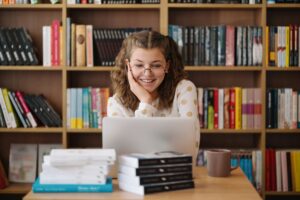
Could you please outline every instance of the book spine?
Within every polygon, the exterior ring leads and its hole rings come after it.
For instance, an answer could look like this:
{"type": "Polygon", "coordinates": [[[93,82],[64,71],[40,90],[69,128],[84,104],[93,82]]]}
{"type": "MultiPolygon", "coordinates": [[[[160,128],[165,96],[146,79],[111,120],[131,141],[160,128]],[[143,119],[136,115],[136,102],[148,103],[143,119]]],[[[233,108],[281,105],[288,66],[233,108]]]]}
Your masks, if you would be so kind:
{"type": "Polygon", "coordinates": [[[145,186],[145,188],[144,193],[147,194],[159,192],[168,191],[180,190],[183,189],[194,188],[194,182],[192,181],[188,181],[190,182],[184,182],[169,184],[157,186],[145,186]]]}
{"type": "Polygon", "coordinates": [[[2,88],[2,94],[4,99],[4,103],[5,102],[8,114],[8,118],[9,117],[11,122],[12,128],[16,128],[17,126],[16,118],[15,117],[11,103],[9,99],[8,92],[7,88],[2,88]]]}
{"type": "Polygon", "coordinates": [[[17,91],[16,94],[17,97],[20,102],[23,109],[30,122],[32,127],[37,127],[37,124],[31,112],[27,106],[27,103],[26,105],[25,101],[21,92],[17,91]]]}
{"type": "Polygon", "coordinates": [[[12,123],[10,118],[9,115],[5,102],[3,93],[1,87],[0,89],[0,104],[3,114],[6,124],[7,128],[12,128],[12,123]]]}

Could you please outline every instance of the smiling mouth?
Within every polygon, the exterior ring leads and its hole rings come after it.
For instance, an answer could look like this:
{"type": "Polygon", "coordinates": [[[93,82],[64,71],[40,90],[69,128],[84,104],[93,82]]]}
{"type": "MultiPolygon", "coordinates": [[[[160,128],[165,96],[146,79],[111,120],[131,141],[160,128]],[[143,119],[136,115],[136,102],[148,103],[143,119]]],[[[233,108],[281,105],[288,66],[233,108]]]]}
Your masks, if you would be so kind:
{"type": "Polygon", "coordinates": [[[141,82],[146,83],[151,83],[155,81],[156,80],[150,79],[152,80],[144,79],[140,79],[141,82]]]}

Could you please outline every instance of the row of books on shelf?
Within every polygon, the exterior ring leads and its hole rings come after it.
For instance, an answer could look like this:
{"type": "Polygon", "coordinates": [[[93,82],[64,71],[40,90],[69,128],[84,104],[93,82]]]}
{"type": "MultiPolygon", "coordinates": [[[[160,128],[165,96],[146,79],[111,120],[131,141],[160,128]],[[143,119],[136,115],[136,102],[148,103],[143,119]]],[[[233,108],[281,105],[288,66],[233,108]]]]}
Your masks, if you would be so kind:
{"type": "Polygon", "coordinates": [[[286,67],[300,67],[300,53],[299,49],[300,43],[299,36],[300,38],[300,27],[297,25],[292,25],[288,26],[271,26],[266,28],[267,37],[268,45],[268,58],[269,66],[286,67]]]}
{"type": "Polygon", "coordinates": [[[123,39],[124,39],[131,33],[147,29],[150,30],[150,28],[129,28],[109,29],[105,29],[95,28],[91,25],[77,24],[71,22],[71,18],[67,18],[66,24],[67,24],[66,48],[67,56],[67,61],[66,59],[67,66],[82,66],[93,67],[94,65],[99,66],[113,66],[117,55],[121,47],[123,39]]]}
{"type": "MultiPolygon", "coordinates": [[[[21,4],[40,4],[41,2],[41,0],[0,0],[0,5],[6,5],[21,4]]],[[[49,0],[49,3],[54,4],[58,3],[61,1],[59,0],[49,0]]]]}
{"type": "Polygon", "coordinates": [[[84,128],[102,128],[102,120],[107,114],[107,104],[109,96],[109,88],[94,88],[88,87],[90,88],[67,88],[67,128],[77,128],[79,129],[84,128]]]}
{"type": "Polygon", "coordinates": [[[277,4],[284,3],[300,3],[300,0],[267,0],[267,4],[274,4],[277,3],[275,4],[279,3],[277,4]]]}
{"type": "Polygon", "coordinates": [[[261,88],[248,88],[234,87],[232,88],[198,88],[198,104],[200,124],[200,128],[213,129],[261,129],[261,108],[262,104],[261,93],[261,88]]]}
{"type": "Polygon", "coordinates": [[[266,191],[288,192],[289,191],[300,192],[300,150],[284,150],[266,149],[266,156],[265,160],[266,170],[265,176],[266,180],[266,191]]]}
{"type": "Polygon", "coordinates": [[[160,2],[160,0],[67,0],[67,4],[159,4],[160,2]]]}
{"type": "Polygon", "coordinates": [[[261,4],[261,0],[169,0],[169,3],[201,3],[199,4],[203,3],[207,3],[224,4],[261,4]]]}
{"type": "Polygon", "coordinates": [[[189,27],[185,27],[177,25],[169,25],[169,34],[177,43],[181,54],[184,60],[186,65],[193,65],[197,66],[201,65],[212,66],[262,66],[262,27],[252,26],[237,26],[225,25],[211,26],[189,27]]]}
{"type": "Polygon", "coordinates": [[[296,91],[291,88],[271,88],[267,89],[266,100],[266,127],[268,128],[291,129],[295,129],[300,128],[300,91],[296,91]]]}
{"type": "Polygon", "coordinates": [[[0,65],[37,65],[39,61],[38,60],[31,36],[30,35],[28,31],[23,27],[14,28],[0,27],[0,65]]]}
{"type": "MultiPolygon", "coordinates": [[[[234,149],[236,150],[231,150],[231,165],[232,167],[239,166],[247,177],[250,182],[254,185],[258,192],[261,192],[262,190],[262,154],[260,150],[242,150],[234,149]]],[[[200,149],[198,155],[198,157],[197,162],[199,166],[206,166],[207,162],[207,156],[206,149],[200,149]]]]}
{"type": "Polygon", "coordinates": [[[22,127],[26,128],[33,127],[33,128],[39,125],[47,127],[62,127],[62,121],[60,117],[43,95],[38,95],[26,94],[20,91],[12,91],[5,88],[0,88],[0,127],[13,128],[22,127]]]}

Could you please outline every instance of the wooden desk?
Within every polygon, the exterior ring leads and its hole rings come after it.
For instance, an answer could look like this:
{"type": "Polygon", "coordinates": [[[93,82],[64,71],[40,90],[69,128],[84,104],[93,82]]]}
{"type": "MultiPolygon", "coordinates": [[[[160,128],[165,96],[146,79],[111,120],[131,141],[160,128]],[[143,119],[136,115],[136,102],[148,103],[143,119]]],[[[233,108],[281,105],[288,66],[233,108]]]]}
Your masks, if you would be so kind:
{"type": "Polygon", "coordinates": [[[22,200],[102,200],[118,200],[116,199],[127,200],[132,199],[136,200],[140,199],[163,200],[198,200],[202,199],[209,200],[232,200],[236,199],[251,200],[257,200],[261,199],[255,189],[242,172],[241,169],[234,170],[231,176],[226,178],[215,178],[207,176],[207,172],[205,168],[199,168],[196,170],[198,178],[195,181],[195,188],[191,189],[151,194],[144,196],[137,195],[132,193],[121,191],[118,189],[117,180],[114,184],[114,193],[33,193],[32,191],[25,196],[22,200]]]}

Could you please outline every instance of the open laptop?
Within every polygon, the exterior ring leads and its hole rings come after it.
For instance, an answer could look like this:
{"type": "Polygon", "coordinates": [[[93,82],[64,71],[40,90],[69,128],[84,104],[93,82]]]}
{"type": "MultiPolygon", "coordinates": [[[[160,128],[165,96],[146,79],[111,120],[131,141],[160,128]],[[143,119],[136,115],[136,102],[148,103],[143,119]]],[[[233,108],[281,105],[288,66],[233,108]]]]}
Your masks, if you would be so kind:
{"type": "MultiPolygon", "coordinates": [[[[148,153],[164,151],[175,151],[192,155],[193,157],[194,167],[198,148],[199,133],[195,133],[194,120],[190,118],[184,118],[174,117],[170,118],[166,117],[136,118],[125,118],[107,117],[103,119],[103,128],[102,132],[103,144],[103,148],[114,148],[118,156],[131,153],[148,153]]],[[[113,177],[117,177],[117,170],[115,165],[111,174],[113,177]]],[[[114,164],[118,166],[118,163],[114,164]]]]}

